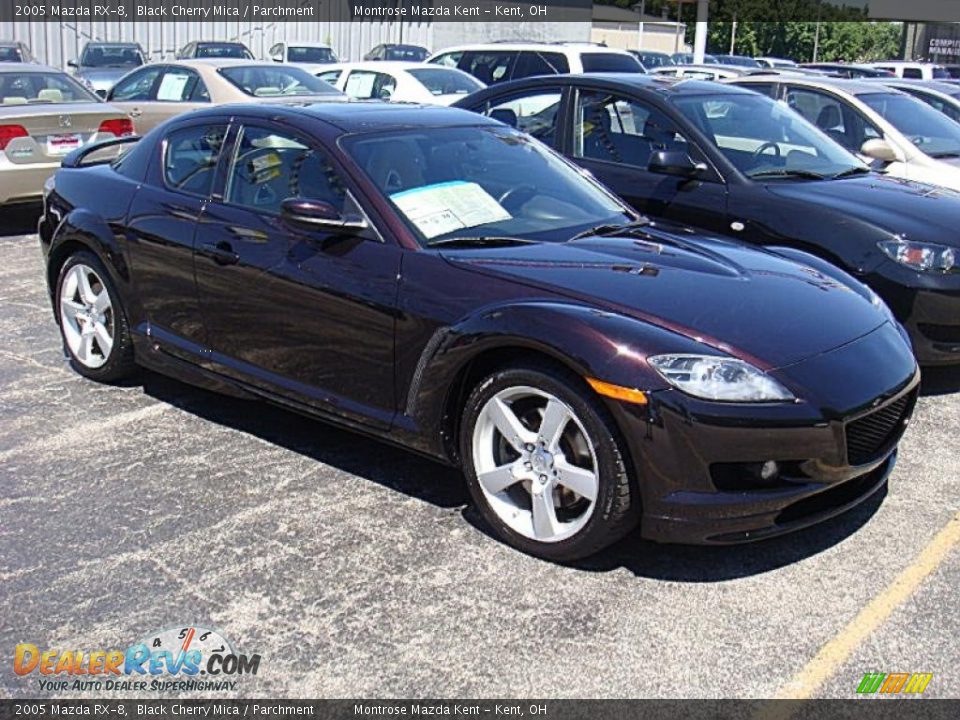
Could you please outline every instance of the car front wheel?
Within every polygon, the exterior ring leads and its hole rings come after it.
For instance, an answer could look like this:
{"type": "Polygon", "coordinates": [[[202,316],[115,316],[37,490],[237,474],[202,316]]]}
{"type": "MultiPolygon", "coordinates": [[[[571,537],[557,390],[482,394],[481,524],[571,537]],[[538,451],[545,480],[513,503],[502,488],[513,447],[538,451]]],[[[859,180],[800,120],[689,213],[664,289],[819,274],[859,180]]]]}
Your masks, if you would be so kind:
{"type": "Polygon", "coordinates": [[[92,252],[80,251],[70,257],[61,268],[56,293],[59,325],[65,348],[73,368],[82,375],[103,382],[115,382],[134,373],[133,349],[126,318],[116,289],[99,259],[92,252]]]}
{"type": "Polygon", "coordinates": [[[465,406],[461,436],[461,454],[471,494],[483,517],[501,538],[527,553],[555,561],[567,562],[588,556],[619,539],[635,526],[638,515],[637,500],[621,451],[618,434],[607,411],[579,377],[551,365],[506,368],[490,375],[473,390],[465,406]]]}

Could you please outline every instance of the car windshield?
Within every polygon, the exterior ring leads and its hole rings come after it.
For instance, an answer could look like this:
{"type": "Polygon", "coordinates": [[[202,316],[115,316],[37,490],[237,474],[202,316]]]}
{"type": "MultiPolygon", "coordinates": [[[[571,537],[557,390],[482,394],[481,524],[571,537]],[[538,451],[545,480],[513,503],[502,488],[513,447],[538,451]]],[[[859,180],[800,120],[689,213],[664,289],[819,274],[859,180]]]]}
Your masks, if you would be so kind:
{"type": "Polygon", "coordinates": [[[394,61],[400,61],[421,62],[425,61],[429,54],[425,48],[414,46],[393,46],[385,49],[385,60],[394,61]]]}
{"type": "Polygon", "coordinates": [[[380,134],[354,135],[343,140],[344,150],[379,189],[425,246],[446,239],[508,238],[531,241],[566,241],[584,230],[598,225],[630,222],[635,218],[620,202],[541,143],[511,128],[474,126],[433,128],[380,134]]]}
{"type": "Polygon", "coordinates": [[[960,157],[960,125],[927,104],[909,95],[889,93],[869,93],[857,97],[878,113],[926,154],[932,157],[960,157]]]}
{"type": "Polygon", "coordinates": [[[675,64],[670,56],[665,54],[653,53],[645,53],[641,52],[637,57],[646,68],[649,69],[667,66],[672,66],[675,64]]]}
{"type": "Polygon", "coordinates": [[[481,82],[464,72],[450,68],[436,67],[426,67],[408,70],[409,74],[425,86],[430,93],[437,96],[444,95],[465,95],[485,87],[481,82]]]}
{"type": "Polygon", "coordinates": [[[643,68],[635,57],[628,54],[610,53],[584,53],[581,57],[584,73],[596,72],[643,72],[643,68]]]}
{"type": "Polygon", "coordinates": [[[245,94],[256,97],[328,95],[340,93],[330,85],[300,68],[278,66],[246,66],[226,67],[219,70],[220,74],[245,94]]]}
{"type": "Polygon", "coordinates": [[[244,45],[237,43],[207,43],[198,46],[195,54],[197,58],[225,58],[248,59],[254,59],[253,55],[244,45]]]}
{"type": "Polygon", "coordinates": [[[87,68],[130,68],[142,65],[144,61],[139,49],[135,46],[103,45],[87,45],[81,56],[79,66],[87,68]]]}
{"type": "Polygon", "coordinates": [[[50,104],[92,102],[100,102],[99,98],[80,84],[65,74],[48,72],[19,72],[15,73],[0,73],[0,105],[5,106],[44,103],[50,104]]]}
{"type": "Polygon", "coordinates": [[[291,46],[288,50],[288,61],[296,63],[333,63],[338,61],[331,48],[322,47],[291,46]]]}
{"type": "Polygon", "coordinates": [[[18,48],[13,46],[0,46],[0,62],[22,62],[23,59],[18,48]]]}
{"type": "Polygon", "coordinates": [[[859,159],[826,136],[797,113],[765,96],[750,94],[680,96],[673,99],[674,104],[687,119],[701,130],[736,168],[749,177],[780,177],[786,179],[817,175],[829,177],[847,173],[857,168],[867,169],[859,159]]]}

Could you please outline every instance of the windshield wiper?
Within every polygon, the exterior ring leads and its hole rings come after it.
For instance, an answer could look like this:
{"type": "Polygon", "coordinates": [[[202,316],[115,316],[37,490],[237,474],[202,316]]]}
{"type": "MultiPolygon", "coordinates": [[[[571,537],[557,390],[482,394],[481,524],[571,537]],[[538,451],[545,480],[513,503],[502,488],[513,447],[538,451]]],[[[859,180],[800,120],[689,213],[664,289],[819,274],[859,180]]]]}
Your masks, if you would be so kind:
{"type": "Polygon", "coordinates": [[[517,245],[538,244],[539,241],[515,237],[505,236],[483,236],[473,237],[465,236],[459,237],[441,238],[427,241],[424,246],[431,247],[506,247],[517,245]]]}
{"type": "Polygon", "coordinates": [[[779,168],[753,173],[747,173],[748,177],[753,179],[781,177],[794,177],[819,180],[826,179],[827,176],[813,171],[801,169],[793,169],[779,168]]]}
{"type": "Polygon", "coordinates": [[[837,173],[831,176],[831,179],[837,179],[862,174],[866,174],[872,171],[866,167],[854,166],[837,173]]]}
{"type": "Polygon", "coordinates": [[[610,223],[598,225],[576,234],[569,239],[569,241],[577,240],[582,238],[600,236],[598,237],[629,233],[633,230],[647,226],[651,223],[647,218],[641,218],[627,223],[610,223]]]}

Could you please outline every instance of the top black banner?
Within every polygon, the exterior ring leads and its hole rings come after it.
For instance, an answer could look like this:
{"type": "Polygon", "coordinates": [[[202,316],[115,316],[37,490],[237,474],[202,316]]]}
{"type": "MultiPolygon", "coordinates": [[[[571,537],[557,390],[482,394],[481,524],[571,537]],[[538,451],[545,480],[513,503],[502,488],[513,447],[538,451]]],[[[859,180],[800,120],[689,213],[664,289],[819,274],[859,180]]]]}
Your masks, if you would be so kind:
{"type": "MultiPolygon", "coordinates": [[[[63,22],[89,21],[138,22],[188,21],[310,22],[314,21],[493,22],[541,21],[548,22],[591,22],[594,17],[594,3],[589,0],[0,0],[0,21],[63,22]]],[[[708,21],[757,21],[852,22],[870,20],[938,21],[960,21],[960,0],[778,0],[707,0],[708,21]]],[[[601,0],[596,4],[615,7],[623,23],[628,21],[642,8],[644,21],[660,18],[692,22],[697,19],[699,0],[639,0],[618,4],[612,0],[601,0]]]]}

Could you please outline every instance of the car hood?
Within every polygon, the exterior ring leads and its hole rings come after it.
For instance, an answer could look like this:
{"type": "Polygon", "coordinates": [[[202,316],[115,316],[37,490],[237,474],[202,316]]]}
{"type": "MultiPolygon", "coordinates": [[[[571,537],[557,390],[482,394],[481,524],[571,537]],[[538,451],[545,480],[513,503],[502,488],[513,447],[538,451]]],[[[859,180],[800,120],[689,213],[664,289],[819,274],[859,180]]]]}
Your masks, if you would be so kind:
{"type": "Polygon", "coordinates": [[[694,235],[680,227],[657,225],[639,237],[591,237],[564,243],[545,243],[502,248],[443,250],[443,256],[452,264],[534,285],[577,300],[663,327],[751,362],[764,369],[780,368],[841,346],[875,330],[887,321],[886,311],[872,303],[870,291],[838,270],[835,277],[775,254],[723,239],[694,235]]]}
{"type": "Polygon", "coordinates": [[[777,197],[811,204],[819,214],[828,208],[837,211],[848,225],[851,219],[863,221],[909,239],[925,240],[954,246],[958,246],[957,224],[960,217],[960,193],[946,188],[880,175],[865,176],[829,181],[778,182],[767,185],[767,190],[777,197]]]}
{"type": "Polygon", "coordinates": [[[76,74],[78,78],[84,79],[95,85],[102,84],[111,84],[111,85],[133,69],[132,67],[116,68],[84,69],[78,70],[76,74]]]}

